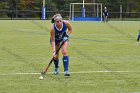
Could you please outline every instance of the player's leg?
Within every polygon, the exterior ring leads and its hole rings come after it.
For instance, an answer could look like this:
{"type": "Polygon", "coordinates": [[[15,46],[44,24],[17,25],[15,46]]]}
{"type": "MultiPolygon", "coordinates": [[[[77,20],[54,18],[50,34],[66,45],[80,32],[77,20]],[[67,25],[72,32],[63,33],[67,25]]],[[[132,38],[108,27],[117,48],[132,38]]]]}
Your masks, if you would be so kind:
{"type": "Polygon", "coordinates": [[[107,16],[105,16],[105,22],[107,22],[107,16]]]}
{"type": "Polygon", "coordinates": [[[137,41],[139,41],[140,37],[140,33],[137,38],[137,41]]]}
{"type": "Polygon", "coordinates": [[[106,17],[106,22],[108,22],[108,14],[106,17]]]}
{"type": "Polygon", "coordinates": [[[68,42],[67,40],[62,47],[62,52],[63,56],[62,61],[63,59],[64,72],[65,77],[66,76],[70,76],[69,71],[69,57],[67,52],[68,42]]]}
{"type": "Polygon", "coordinates": [[[138,38],[137,36],[137,41],[139,41],[140,37],[140,31],[139,29],[138,38]]]}
{"type": "MultiPolygon", "coordinates": [[[[54,67],[55,65],[54,70],[54,74],[57,75],[59,71],[59,53],[55,56],[54,61],[54,67]]],[[[60,44],[57,44],[56,47],[56,51],[58,51],[60,44]]]]}
{"type": "MultiPolygon", "coordinates": [[[[58,52],[54,59],[54,67],[55,65],[54,70],[54,74],[57,75],[59,71],[58,67],[59,69],[59,52],[58,52]]],[[[56,52],[58,50],[60,45],[60,41],[55,41],[56,52]]],[[[50,40],[50,45],[51,43],[51,38],[50,40]]]]}
{"type": "Polygon", "coordinates": [[[105,15],[103,15],[103,22],[105,22],[105,15]]]}

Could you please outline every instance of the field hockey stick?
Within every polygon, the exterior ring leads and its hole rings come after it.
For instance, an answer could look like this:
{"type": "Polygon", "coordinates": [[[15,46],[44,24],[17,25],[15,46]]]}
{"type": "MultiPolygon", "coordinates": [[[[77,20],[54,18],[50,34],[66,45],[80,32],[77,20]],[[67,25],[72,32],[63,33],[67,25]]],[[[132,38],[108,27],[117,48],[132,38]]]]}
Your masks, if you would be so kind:
{"type": "MultiPolygon", "coordinates": [[[[50,61],[49,63],[43,72],[41,72],[41,76],[44,76],[47,72],[50,66],[54,60],[54,56],[53,56],[50,61]]],[[[56,56],[63,45],[65,41],[66,40],[63,40],[60,46],[56,52],[55,54],[56,56]]]]}

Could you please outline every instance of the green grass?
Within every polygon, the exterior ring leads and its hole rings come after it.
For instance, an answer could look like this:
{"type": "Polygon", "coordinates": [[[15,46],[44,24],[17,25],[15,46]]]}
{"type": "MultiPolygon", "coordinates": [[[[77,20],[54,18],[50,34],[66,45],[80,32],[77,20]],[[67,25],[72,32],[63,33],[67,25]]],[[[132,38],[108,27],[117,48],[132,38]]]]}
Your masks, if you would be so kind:
{"type": "MultiPolygon", "coordinates": [[[[70,68],[71,76],[68,78],[64,77],[62,73],[57,76],[53,75],[51,72],[53,72],[53,65],[49,68],[49,73],[45,76],[44,80],[38,80],[39,74],[28,74],[30,75],[22,74],[13,74],[16,73],[40,73],[43,69],[48,64],[50,59],[52,55],[52,50],[49,41],[49,30],[51,26],[50,21],[28,20],[0,20],[0,93],[140,93],[140,43],[136,42],[137,35],[140,28],[140,21],[109,21],[108,23],[98,22],[71,22],[73,28],[73,32],[70,37],[69,48],[70,64],[70,68]]],[[[60,72],[64,72],[63,71],[63,65],[61,60],[62,56],[60,53],[60,72]]]]}

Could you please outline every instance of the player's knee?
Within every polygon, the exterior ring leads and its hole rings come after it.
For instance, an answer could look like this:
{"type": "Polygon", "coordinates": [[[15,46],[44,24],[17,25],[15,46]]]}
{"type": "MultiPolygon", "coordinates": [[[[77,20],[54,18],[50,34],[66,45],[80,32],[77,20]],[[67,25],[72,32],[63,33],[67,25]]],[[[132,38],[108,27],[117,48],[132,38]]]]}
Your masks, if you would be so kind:
{"type": "Polygon", "coordinates": [[[67,55],[67,50],[63,50],[62,52],[63,56],[67,55]]]}

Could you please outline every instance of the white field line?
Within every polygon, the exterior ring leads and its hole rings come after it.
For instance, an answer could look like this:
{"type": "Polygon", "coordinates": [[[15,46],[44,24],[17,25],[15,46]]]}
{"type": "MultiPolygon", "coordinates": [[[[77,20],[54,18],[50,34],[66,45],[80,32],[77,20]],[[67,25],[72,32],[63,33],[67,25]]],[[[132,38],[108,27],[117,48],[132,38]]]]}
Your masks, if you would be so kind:
{"type": "Polygon", "coordinates": [[[18,31],[38,31],[40,30],[30,29],[25,29],[21,28],[23,29],[19,28],[15,30],[18,31]]]}
{"type": "MultiPolygon", "coordinates": [[[[89,74],[89,73],[133,73],[136,72],[136,71],[81,71],[81,72],[80,71],[79,72],[70,72],[71,74],[89,74]]],[[[0,76],[6,76],[6,75],[40,75],[40,73],[32,73],[31,71],[30,73],[9,73],[9,74],[0,74],[0,76]]],[[[53,72],[47,72],[47,74],[53,74],[53,72]]],[[[64,72],[59,72],[60,74],[63,74],[64,72]]],[[[137,71],[138,72],[138,71],[137,71]]]]}

